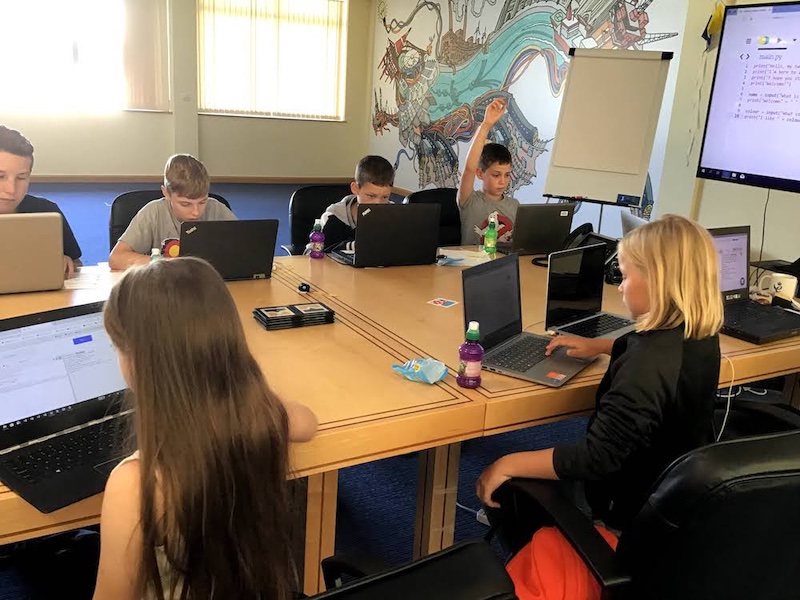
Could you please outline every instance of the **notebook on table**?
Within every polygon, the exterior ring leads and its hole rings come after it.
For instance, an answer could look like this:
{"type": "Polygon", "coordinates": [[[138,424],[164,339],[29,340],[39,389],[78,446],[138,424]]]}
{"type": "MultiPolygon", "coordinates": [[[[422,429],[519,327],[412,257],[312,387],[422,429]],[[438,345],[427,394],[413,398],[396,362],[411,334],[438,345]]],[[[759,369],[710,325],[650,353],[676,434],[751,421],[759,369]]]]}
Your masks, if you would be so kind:
{"type": "Polygon", "coordinates": [[[548,332],[583,336],[581,337],[615,339],[635,329],[635,322],[627,318],[602,311],[602,303],[607,244],[596,244],[553,253],[549,256],[546,301],[545,328],[548,332]]]}
{"type": "Polygon", "coordinates": [[[278,220],[272,219],[258,220],[196,221],[182,223],[180,231],[180,256],[193,256],[205,259],[216,269],[225,280],[267,279],[271,277],[278,227],[278,220]]]}
{"type": "Polygon", "coordinates": [[[358,213],[354,251],[336,250],[329,252],[328,256],[338,262],[356,267],[373,267],[406,266],[433,264],[436,260],[438,241],[440,205],[436,204],[360,204],[357,208],[358,213]]]}
{"type": "Polygon", "coordinates": [[[727,335],[757,344],[761,344],[782,339],[800,334],[800,313],[774,306],[765,306],[750,299],[748,280],[749,272],[750,226],[729,227],[709,229],[714,241],[720,261],[720,285],[725,314],[722,332],[727,335]]]}
{"type": "Polygon", "coordinates": [[[576,203],[555,204],[523,204],[518,207],[514,224],[512,241],[508,243],[497,243],[497,251],[504,253],[515,253],[520,255],[539,254],[548,254],[564,247],[565,241],[570,232],[576,203]]]}
{"type": "Polygon", "coordinates": [[[47,513],[103,491],[110,471],[126,453],[131,411],[124,408],[125,382],[118,366],[116,353],[103,327],[101,302],[8,319],[0,320],[0,480],[39,511],[47,513]]]}
{"type": "Polygon", "coordinates": [[[62,216],[57,213],[16,213],[0,215],[0,256],[4,257],[0,262],[0,293],[30,292],[60,289],[64,285],[63,231],[62,216]]]}
{"type": "Polygon", "coordinates": [[[478,321],[480,326],[480,344],[484,347],[485,353],[482,365],[484,369],[553,387],[560,387],[586,367],[591,361],[566,356],[564,349],[559,349],[550,356],[544,356],[545,349],[552,338],[523,331],[519,269],[518,256],[509,255],[462,271],[463,300],[465,328],[470,321],[478,321]]]}

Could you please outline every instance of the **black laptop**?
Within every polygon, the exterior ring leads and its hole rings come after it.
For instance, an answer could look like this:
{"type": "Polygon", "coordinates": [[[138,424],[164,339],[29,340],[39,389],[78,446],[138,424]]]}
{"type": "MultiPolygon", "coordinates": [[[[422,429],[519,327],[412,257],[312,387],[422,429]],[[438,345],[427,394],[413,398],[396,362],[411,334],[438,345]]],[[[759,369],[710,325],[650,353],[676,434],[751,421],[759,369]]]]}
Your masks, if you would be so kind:
{"type": "Polygon", "coordinates": [[[512,241],[507,243],[498,242],[497,251],[504,253],[515,253],[520,255],[541,254],[547,254],[564,248],[565,240],[570,232],[576,203],[554,203],[552,204],[523,204],[518,207],[514,224],[512,241]]]}
{"type": "Polygon", "coordinates": [[[616,338],[635,329],[635,322],[629,319],[602,311],[605,266],[608,247],[605,243],[601,243],[553,253],[549,256],[546,300],[545,329],[550,332],[582,336],[592,338],[616,338]]]}
{"type": "Polygon", "coordinates": [[[8,319],[0,320],[0,480],[39,511],[47,513],[103,491],[110,471],[128,451],[130,411],[124,409],[125,382],[119,369],[116,353],[103,327],[102,302],[8,319]]]}
{"type": "Polygon", "coordinates": [[[485,351],[482,367],[487,370],[554,387],[560,387],[588,365],[592,361],[568,357],[563,349],[558,350],[548,357],[543,353],[552,338],[523,331],[518,256],[509,255],[462,271],[463,298],[465,327],[471,321],[478,321],[480,326],[480,342],[485,351]]]}
{"type": "Polygon", "coordinates": [[[180,255],[203,258],[213,265],[225,280],[265,279],[271,277],[278,227],[278,220],[272,219],[258,220],[196,221],[182,223],[180,233],[180,255]]]}
{"type": "Polygon", "coordinates": [[[720,285],[725,311],[725,316],[722,332],[727,335],[754,343],[760,344],[782,339],[800,334],[800,314],[780,307],[762,305],[750,299],[748,279],[749,274],[750,226],[731,227],[709,229],[714,241],[720,260],[720,285]]]}
{"type": "Polygon", "coordinates": [[[358,206],[358,214],[354,251],[336,250],[329,253],[329,257],[338,262],[356,267],[380,267],[422,265],[433,264],[436,260],[438,244],[439,220],[441,207],[437,204],[362,204],[358,206]]]}

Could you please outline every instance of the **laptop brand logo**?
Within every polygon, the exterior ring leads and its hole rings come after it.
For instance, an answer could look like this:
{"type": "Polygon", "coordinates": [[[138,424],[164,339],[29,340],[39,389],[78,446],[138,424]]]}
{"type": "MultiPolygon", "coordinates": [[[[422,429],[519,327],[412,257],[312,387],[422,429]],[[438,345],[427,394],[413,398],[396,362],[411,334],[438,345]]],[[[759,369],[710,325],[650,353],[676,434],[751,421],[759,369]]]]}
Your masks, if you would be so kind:
{"type": "Polygon", "coordinates": [[[738,299],[740,298],[740,294],[731,294],[725,296],[725,300],[727,301],[731,300],[738,299]]]}
{"type": "Polygon", "coordinates": [[[561,211],[559,216],[562,217],[568,217],[569,215],[569,211],[565,210],[561,211]]]}
{"type": "Polygon", "coordinates": [[[195,226],[186,230],[185,233],[187,235],[191,234],[196,231],[196,226],[195,226]]]}
{"type": "Polygon", "coordinates": [[[372,211],[370,210],[372,209],[369,208],[365,209],[361,216],[366,216],[372,211]]]}

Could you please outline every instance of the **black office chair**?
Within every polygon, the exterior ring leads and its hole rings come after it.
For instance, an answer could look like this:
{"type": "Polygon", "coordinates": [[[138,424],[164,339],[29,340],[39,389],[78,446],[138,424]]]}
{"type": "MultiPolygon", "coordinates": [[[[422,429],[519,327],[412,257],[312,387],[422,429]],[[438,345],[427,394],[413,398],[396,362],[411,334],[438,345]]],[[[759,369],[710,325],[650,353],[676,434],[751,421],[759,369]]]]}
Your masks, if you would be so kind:
{"type": "Polygon", "coordinates": [[[306,186],[298,189],[293,193],[289,201],[289,223],[291,244],[281,246],[289,255],[299,255],[303,253],[308,242],[308,238],[313,228],[314,221],[320,217],[328,206],[351,194],[350,184],[331,184],[306,186]]]}
{"type": "Polygon", "coordinates": [[[516,600],[513,584],[502,563],[490,547],[484,541],[471,541],[458,544],[400,567],[365,576],[364,571],[336,557],[322,560],[322,568],[328,591],[314,596],[314,600],[497,600],[516,600]],[[339,587],[335,587],[344,575],[362,577],[339,587]]]}
{"type": "MultiPolygon", "coordinates": [[[[161,190],[139,190],[125,192],[115,198],[111,206],[109,221],[109,249],[112,250],[138,211],[149,202],[163,197],[161,190]]],[[[230,205],[226,199],[216,193],[209,193],[209,197],[214,198],[230,209],[230,205]]]]}
{"type": "Polygon", "coordinates": [[[439,246],[457,246],[461,244],[461,224],[460,215],[457,204],[457,188],[433,188],[410,193],[405,199],[404,203],[435,203],[441,205],[439,236],[439,246]]]}
{"type": "Polygon", "coordinates": [[[647,600],[706,600],[712,598],[731,600],[761,598],[775,600],[797,598],[800,587],[800,553],[797,546],[800,535],[800,431],[748,437],[706,446],[684,455],[666,469],[654,486],[648,501],[621,537],[615,554],[585,516],[562,494],[557,482],[515,479],[500,487],[495,497],[503,506],[507,518],[510,511],[520,518],[506,520],[500,527],[517,532],[534,514],[547,516],[573,546],[603,587],[603,598],[647,600]]]}

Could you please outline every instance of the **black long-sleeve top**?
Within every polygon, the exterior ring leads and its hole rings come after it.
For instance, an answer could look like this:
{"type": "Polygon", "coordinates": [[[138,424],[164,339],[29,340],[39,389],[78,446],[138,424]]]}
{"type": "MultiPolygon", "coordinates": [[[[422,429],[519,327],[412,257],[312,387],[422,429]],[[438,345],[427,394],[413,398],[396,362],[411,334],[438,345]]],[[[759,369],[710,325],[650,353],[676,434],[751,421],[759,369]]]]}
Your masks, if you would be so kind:
{"type": "Polygon", "coordinates": [[[598,389],[595,412],[589,422],[586,437],[575,445],[555,447],[553,458],[555,471],[561,480],[585,480],[587,498],[595,516],[615,528],[624,529],[645,502],[652,484],[671,462],[688,451],[713,441],[713,417],[715,393],[718,385],[720,354],[718,336],[697,340],[685,340],[683,326],[673,329],[628,334],[614,341],[609,367],[598,389]]]}

